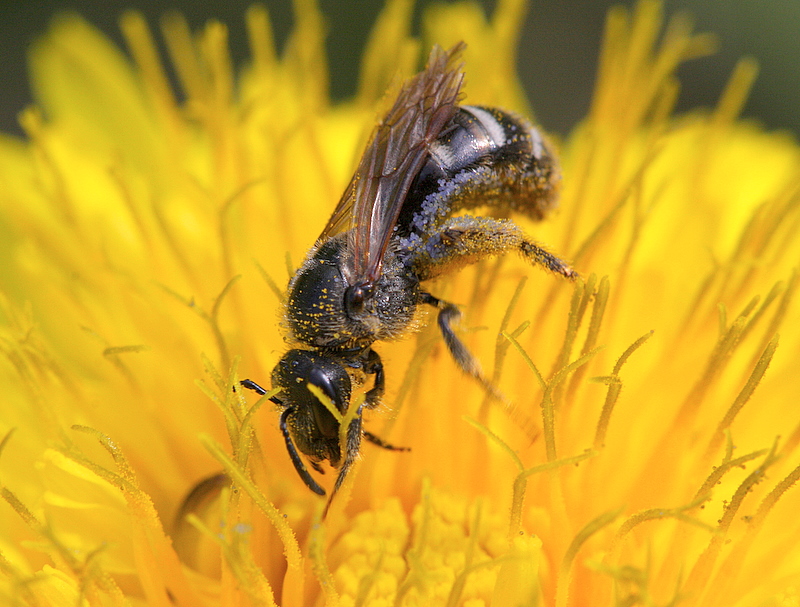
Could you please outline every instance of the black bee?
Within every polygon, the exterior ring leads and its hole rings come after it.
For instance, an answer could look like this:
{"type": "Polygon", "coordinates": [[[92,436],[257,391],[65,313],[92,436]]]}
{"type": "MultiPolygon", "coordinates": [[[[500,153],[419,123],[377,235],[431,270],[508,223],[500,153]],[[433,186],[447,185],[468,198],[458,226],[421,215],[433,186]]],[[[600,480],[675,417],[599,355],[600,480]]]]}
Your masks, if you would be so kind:
{"type": "MultiPolygon", "coordinates": [[[[525,119],[500,109],[458,105],[464,75],[458,60],[463,43],[446,52],[434,46],[426,69],[404,84],[392,108],[375,129],[353,177],[320,237],[290,282],[286,304],[286,325],[289,341],[298,346],[285,354],[272,373],[272,385],[279,390],[272,400],[282,408],[280,425],[291,460],[306,485],[319,496],[326,493],[305,468],[301,452],[319,473],[321,461],[328,460],[339,472],[333,492],[337,492],[359,452],[362,437],[383,447],[394,448],[362,429],[361,410],[377,407],[385,390],[385,377],[381,358],[372,346],[377,341],[397,338],[409,329],[421,303],[438,308],[438,324],[448,348],[459,367],[491,390],[478,364],[451,327],[461,314],[455,305],[441,300],[421,288],[421,283],[491,255],[517,250],[528,260],[570,279],[577,275],[569,265],[528,238],[512,220],[453,214],[460,210],[489,205],[501,215],[514,210],[539,221],[556,206],[559,175],[556,161],[541,134],[525,119]],[[375,379],[347,430],[344,455],[340,448],[340,423],[308,388],[311,384],[324,393],[343,416],[349,408],[353,386],[360,386],[370,374],[375,379]]],[[[264,394],[264,389],[247,379],[241,385],[264,394]]]]}

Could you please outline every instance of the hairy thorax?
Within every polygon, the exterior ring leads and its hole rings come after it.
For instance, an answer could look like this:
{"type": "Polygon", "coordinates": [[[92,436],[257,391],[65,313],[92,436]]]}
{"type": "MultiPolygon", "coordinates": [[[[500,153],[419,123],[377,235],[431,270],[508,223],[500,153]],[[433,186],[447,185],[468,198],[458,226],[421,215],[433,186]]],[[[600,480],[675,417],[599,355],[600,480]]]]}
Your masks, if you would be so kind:
{"type": "Polygon", "coordinates": [[[336,350],[347,350],[367,347],[375,341],[397,338],[410,328],[416,315],[419,282],[392,249],[386,252],[380,278],[365,291],[365,296],[359,307],[349,305],[348,290],[352,286],[342,270],[348,235],[343,233],[315,247],[290,283],[286,305],[286,322],[291,338],[308,346],[336,350]]]}

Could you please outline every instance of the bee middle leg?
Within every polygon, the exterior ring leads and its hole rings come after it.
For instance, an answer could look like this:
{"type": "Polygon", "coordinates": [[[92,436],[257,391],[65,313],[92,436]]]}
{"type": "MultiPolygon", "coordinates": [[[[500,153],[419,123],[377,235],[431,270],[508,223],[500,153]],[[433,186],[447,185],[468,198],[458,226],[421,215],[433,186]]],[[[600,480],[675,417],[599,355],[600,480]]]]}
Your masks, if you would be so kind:
{"type": "MultiPolygon", "coordinates": [[[[366,392],[364,406],[368,409],[372,409],[378,406],[385,391],[385,378],[382,360],[376,351],[370,350],[364,365],[364,372],[375,376],[373,387],[366,392]]],[[[411,450],[406,447],[399,447],[389,444],[379,437],[363,429],[362,436],[368,441],[380,447],[388,450],[403,451],[411,450]]]]}
{"type": "Polygon", "coordinates": [[[437,298],[426,292],[421,292],[420,302],[436,307],[439,311],[437,322],[447,347],[458,366],[466,373],[475,379],[494,397],[502,400],[502,396],[489,380],[485,378],[478,361],[471,353],[463,342],[457,336],[453,326],[461,317],[461,313],[456,305],[437,298]]]}

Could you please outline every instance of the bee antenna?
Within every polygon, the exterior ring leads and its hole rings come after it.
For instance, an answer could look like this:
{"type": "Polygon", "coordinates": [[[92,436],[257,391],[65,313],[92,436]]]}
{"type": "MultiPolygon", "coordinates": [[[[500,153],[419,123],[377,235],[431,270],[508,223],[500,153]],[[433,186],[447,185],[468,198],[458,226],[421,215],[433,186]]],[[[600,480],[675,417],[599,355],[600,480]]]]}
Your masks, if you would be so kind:
{"type": "Polygon", "coordinates": [[[253,391],[262,396],[266,394],[267,390],[255,382],[249,379],[246,379],[239,382],[240,385],[245,388],[253,391]]]}

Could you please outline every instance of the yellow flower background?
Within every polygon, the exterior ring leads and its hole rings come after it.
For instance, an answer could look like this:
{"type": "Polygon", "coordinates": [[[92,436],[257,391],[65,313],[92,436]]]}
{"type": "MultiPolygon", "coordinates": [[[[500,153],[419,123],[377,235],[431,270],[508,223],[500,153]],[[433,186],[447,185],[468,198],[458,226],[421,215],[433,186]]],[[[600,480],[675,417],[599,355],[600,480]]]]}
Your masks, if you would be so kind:
{"type": "Polygon", "coordinates": [[[513,259],[489,260],[429,286],[432,292],[464,307],[463,337],[514,407],[505,411],[457,371],[433,326],[396,343],[377,344],[389,377],[385,406],[365,421],[371,432],[412,451],[396,454],[365,445],[362,459],[322,523],[323,502],[299,480],[285,451],[272,404],[230,388],[242,376],[266,383],[285,347],[280,330],[282,289],[323,226],[351,174],[369,132],[402,80],[415,72],[431,45],[465,40],[466,101],[531,113],[515,76],[514,51],[525,6],[501,1],[488,21],[474,4],[435,5],[424,12],[422,39],[410,37],[411,3],[389,0],[364,51],[359,91],[350,103],[332,106],[327,99],[322,17],[312,0],[298,0],[296,28],[283,55],[276,56],[267,11],[256,6],[246,14],[253,60],[238,74],[230,63],[224,26],[215,22],[194,33],[179,16],[165,17],[161,31],[186,101],[177,102],[143,18],[130,12],[121,21],[131,60],[78,17],[62,17],[30,51],[38,104],[21,115],[28,140],[0,139],[0,325],[1,437],[0,566],[3,598],[17,605],[797,605],[800,601],[800,496],[794,484],[800,470],[800,329],[797,302],[800,149],[791,138],[736,119],[756,72],[752,62],[741,61],[715,109],[673,118],[678,63],[712,50],[713,38],[692,34],[687,20],[671,19],[664,32],[658,3],[610,13],[590,115],[560,147],[563,167],[561,209],[541,225],[519,221],[530,234],[573,262],[584,279],[573,285],[513,259]]]}

